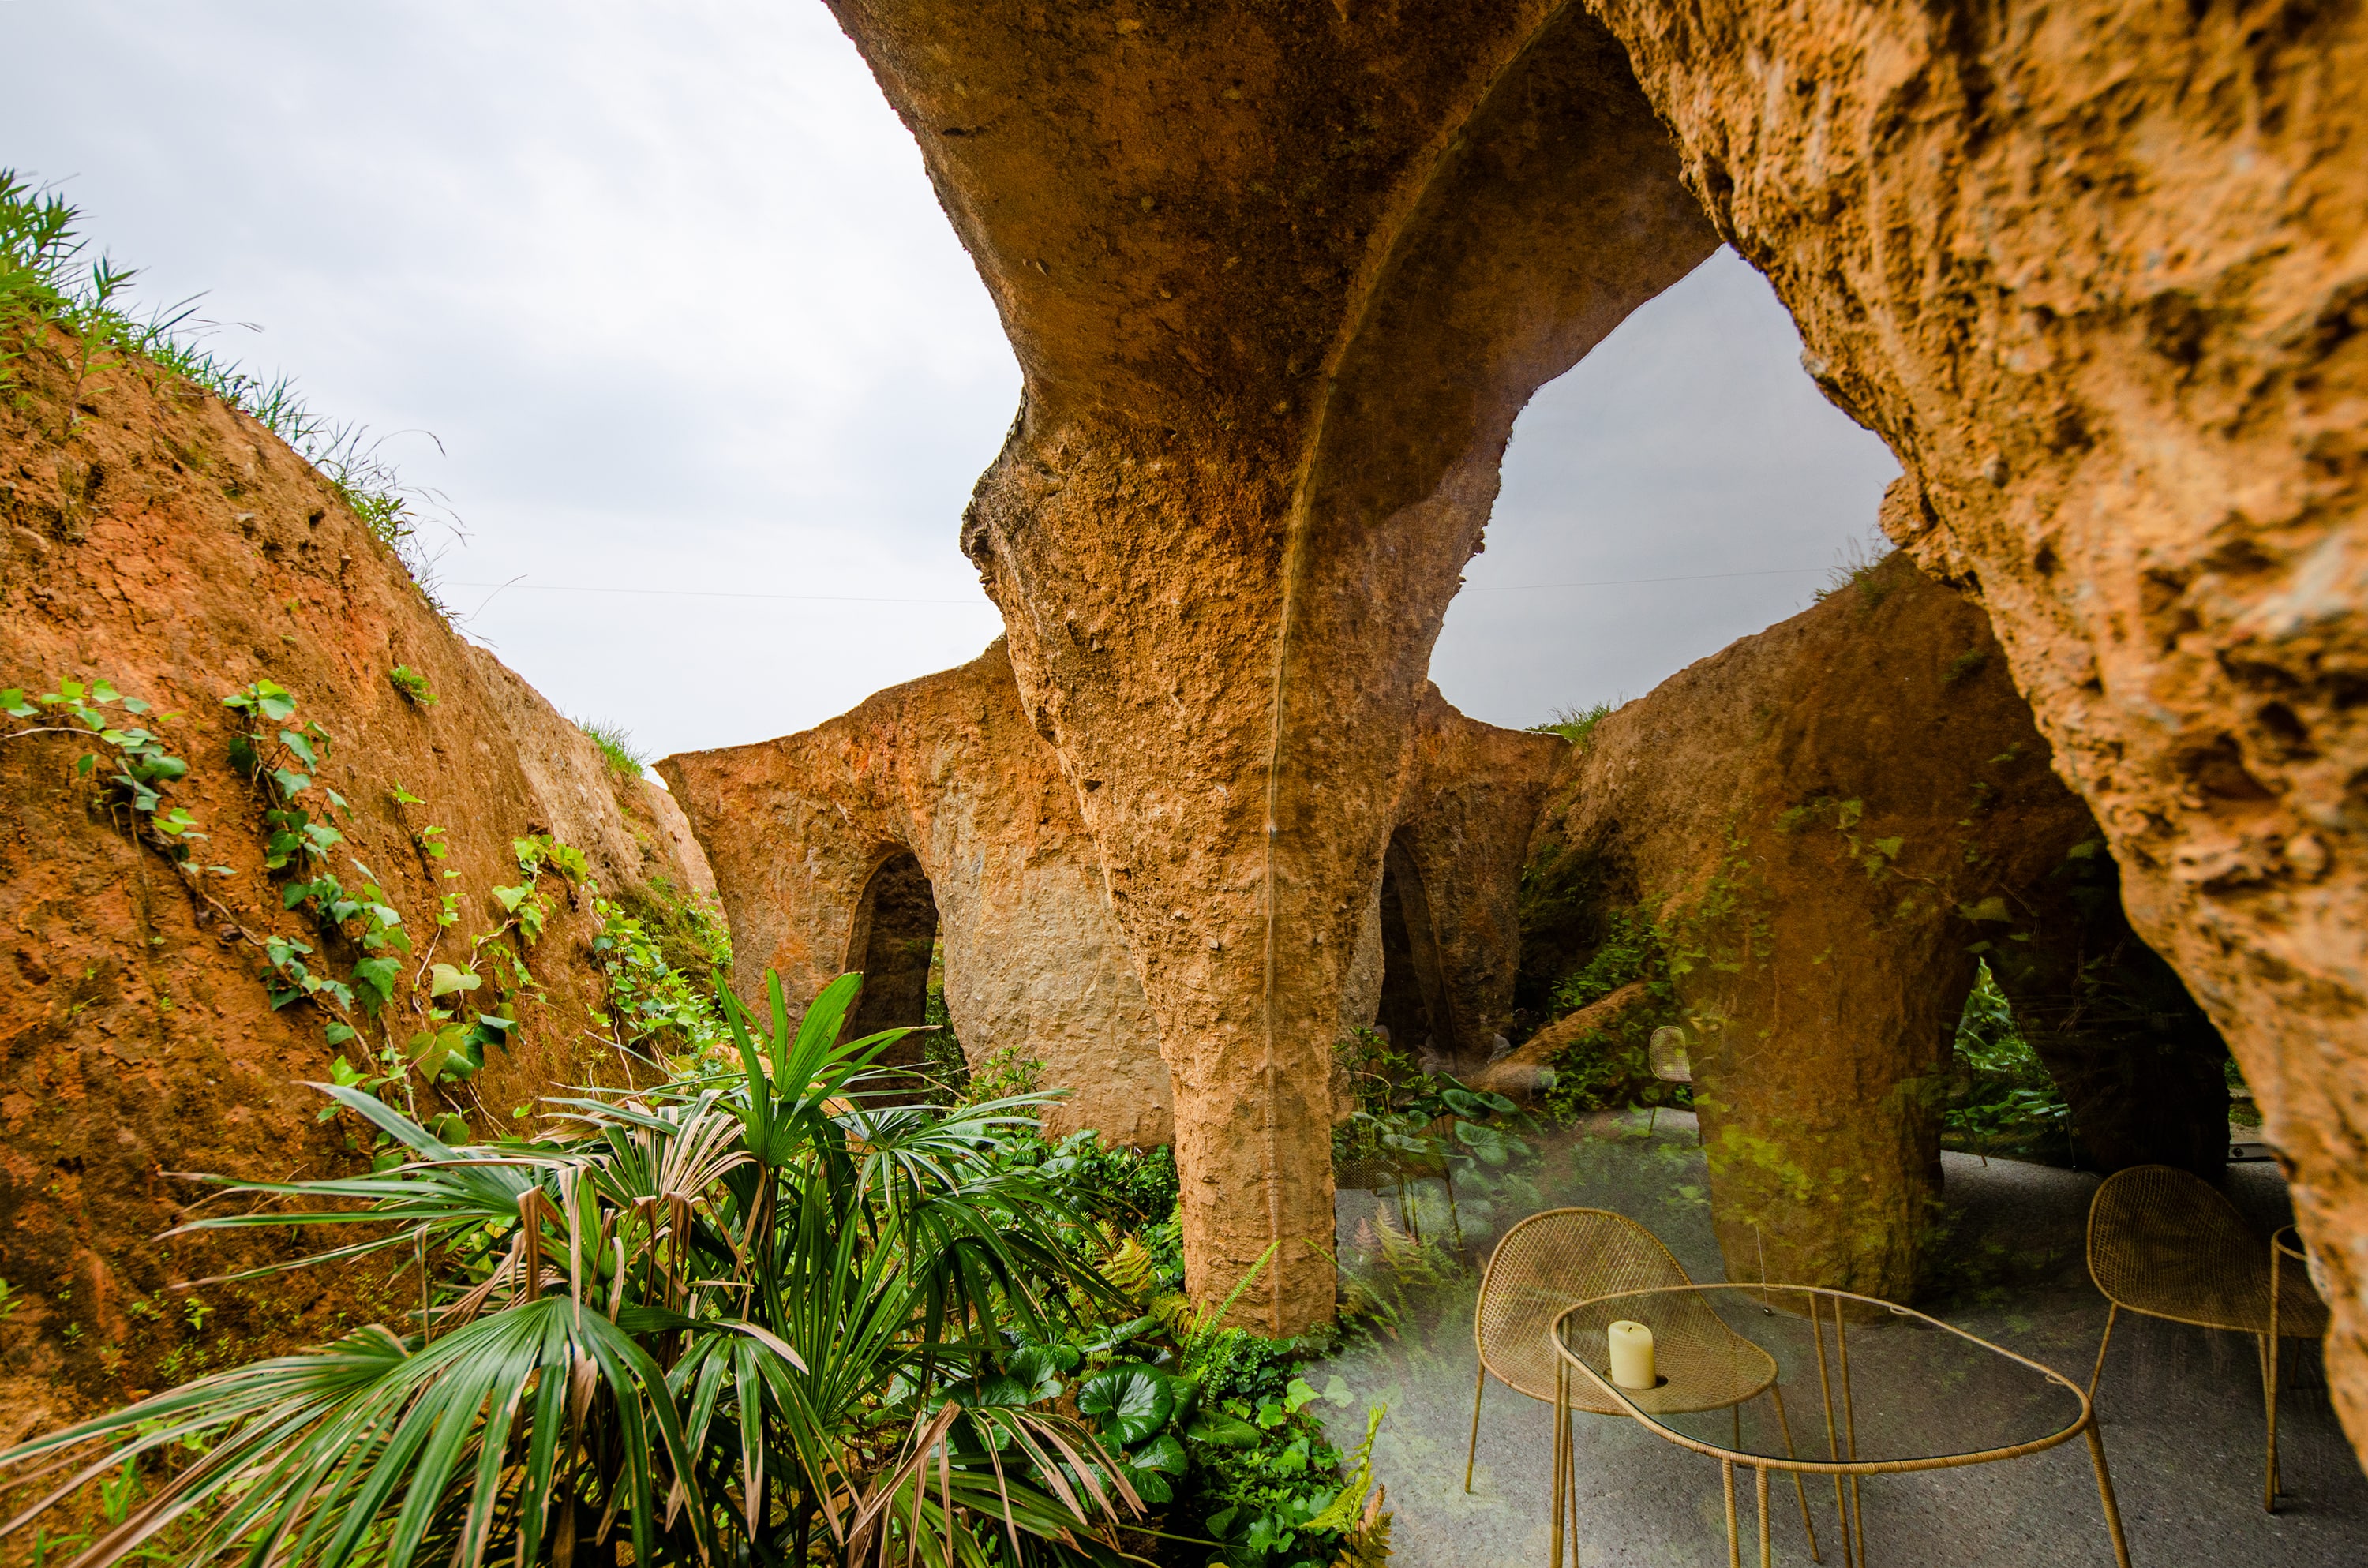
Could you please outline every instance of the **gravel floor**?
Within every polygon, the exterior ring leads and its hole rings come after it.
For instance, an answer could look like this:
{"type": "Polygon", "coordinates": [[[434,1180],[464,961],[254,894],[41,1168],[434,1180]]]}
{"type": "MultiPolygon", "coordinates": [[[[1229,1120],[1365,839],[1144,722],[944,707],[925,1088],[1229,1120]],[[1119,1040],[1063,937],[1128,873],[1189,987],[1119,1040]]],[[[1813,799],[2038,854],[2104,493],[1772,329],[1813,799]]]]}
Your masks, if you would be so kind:
{"type": "MultiPolygon", "coordinates": [[[[2362,1568],[2368,1563],[2368,1485],[2332,1414],[2316,1346],[2289,1346],[2281,1392],[2282,1510],[2272,1517],[2260,1507],[2263,1427],[2257,1363],[2250,1340],[2126,1315],[2117,1329],[2097,1403],[2135,1568],[2362,1568]]],[[[1374,1455],[1395,1517],[1394,1561],[1411,1568],[1548,1562],[1551,1414],[1492,1382],[1485,1407],[1473,1493],[1462,1491],[1475,1366],[1468,1285],[1429,1334],[1348,1351],[1316,1372],[1316,1385],[1339,1373],[1359,1403],[1326,1414],[1343,1449],[1362,1437],[1364,1401],[1390,1404],[1374,1455]]],[[[1951,1224],[1922,1309],[2079,1380],[2091,1366],[2107,1309],[2086,1275],[2082,1240],[2093,1175],[1950,1153],[1944,1159],[1951,1224]]],[[[1873,1478],[1862,1484],[1869,1564],[1897,1568],[2035,1568],[2113,1562],[2084,1446],[2078,1441],[2028,1459],[1952,1471],[1873,1478]]],[[[1723,1278],[1691,1118],[1664,1112],[1655,1133],[1610,1117],[1550,1144],[1524,1189],[1458,1208],[1479,1256],[1506,1224],[1539,1208],[1580,1204],[1616,1210],[1653,1228],[1697,1279],[1723,1278]]],[[[1716,1462],[1674,1448],[1629,1420],[1578,1418],[1583,1515],[1576,1561],[1582,1564],[1725,1564],[1725,1539],[1716,1462]]],[[[2262,1233],[2288,1219],[2284,1188],[2272,1165],[2234,1166],[2230,1190],[2262,1233]]],[[[1774,1534],[1778,1562],[1809,1562],[1796,1508],[1783,1487],[1774,1534]]],[[[1337,1212],[1344,1247],[1375,1210],[1372,1194],[1342,1192],[1337,1212]]],[[[1827,1562],[1839,1562],[1829,1484],[1811,1505],[1827,1562]]],[[[1445,1228],[1443,1196],[1433,1183],[1417,1204],[1427,1229],[1445,1228]]]]}

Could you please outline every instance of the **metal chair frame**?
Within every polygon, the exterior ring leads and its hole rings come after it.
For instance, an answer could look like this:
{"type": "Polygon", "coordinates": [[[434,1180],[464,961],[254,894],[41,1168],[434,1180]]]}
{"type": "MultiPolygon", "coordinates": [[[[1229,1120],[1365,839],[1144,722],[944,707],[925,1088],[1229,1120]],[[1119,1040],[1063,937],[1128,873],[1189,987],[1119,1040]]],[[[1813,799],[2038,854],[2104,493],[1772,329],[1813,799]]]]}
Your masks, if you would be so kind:
{"type": "MultiPolygon", "coordinates": [[[[1509,1390],[1556,1407],[1554,1461],[1557,1480],[1572,1463],[1567,1413],[1573,1409],[1610,1416],[1628,1415],[1630,1406],[1570,1384],[1554,1330],[1570,1310],[1589,1300],[1628,1290],[1690,1287],[1690,1277],[1663,1243],[1641,1223],[1611,1210],[1566,1207],[1530,1215],[1509,1229],[1493,1250],[1483,1277],[1474,1315],[1475,1389],[1464,1489],[1471,1492],[1486,1382],[1492,1374],[1509,1390]],[[1512,1295],[1524,1296],[1509,1307],[1491,1308],[1512,1295]]],[[[1684,1407],[1692,1410],[1731,1409],[1739,1444],[1742,1405],[1764,1393],[1771,1398],[1790,1453],[1793,1441],[1773,1358],[1703,1307],[1682,1329],[1656,1348],[1664,1358],[1682,1358],[1691,1349],[1715,1344],[1726,1351],[1739,1346],[1755,1370],[1751,1377],[1708,1392],[1684,1407]]],[[[1794,1477],[1804,1525],[1815,1557],[1818,1548],[1798,1474],[1794,1477]]],[[[1558,1528],[1564,1503],[1558,1493],[1554,1512],[1558,1528]]]]}
{"type": "Polygon", "coordinates": [[[2291,1225],[2272,1236],[2264,1260],[2258,1240],[2227,1197],[2187,1171],[2166,1165],[2134,1166],[2105,1179],[2092,1199],[2087,1233],[2087,1256],[2092,1280],[2110,1303],[2107,1323],[2087,1392],[2093,1400],[2120,1311],[2204,1328],[2248,1335],[2255,1340],[2265,1400],[2264,1511],[2274,1512],[2280,1487],[2276,1441],[2280,1339],[2321,1337],[2328,1321],[2328,1310],[2300,1270],[2289,1290],[2283,1258],[2307,1259],[2299,1245],[2284,1245],[2291,1225]]]}

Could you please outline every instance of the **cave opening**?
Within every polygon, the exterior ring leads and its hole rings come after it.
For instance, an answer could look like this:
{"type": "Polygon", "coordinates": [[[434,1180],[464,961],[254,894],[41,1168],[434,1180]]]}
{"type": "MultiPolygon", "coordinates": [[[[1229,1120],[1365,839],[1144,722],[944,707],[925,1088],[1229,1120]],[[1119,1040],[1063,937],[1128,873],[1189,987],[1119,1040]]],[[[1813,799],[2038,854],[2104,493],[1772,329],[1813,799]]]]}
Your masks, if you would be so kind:
{"type": "MultiPolygon", "coordinates": [[[[862,985],[846,1028],[850,1039],[894,1028],[917,1028],[928,1022],[930,982],[939,923],[930,881],[909,849],[892,852],[871,874],[859,904],[848,941],[848,966],[863,974],[862,985]]],[[[881,1060],[886,1065],[911,1065],[922,1059],[921,1036],[909,1036],[890,1048],[881,1060]]]]}
{"type": "Polygon", "coordinates": [[[1438,942],[1423,877],[1402,835],[1394,835],[1385,854],[1380,896],[1383,967],[1376,1024],[1396,1050],[1420,1062],[1428,1072],[1454,1053],[1452,1025],[1445,1002],[1438,942]]]}

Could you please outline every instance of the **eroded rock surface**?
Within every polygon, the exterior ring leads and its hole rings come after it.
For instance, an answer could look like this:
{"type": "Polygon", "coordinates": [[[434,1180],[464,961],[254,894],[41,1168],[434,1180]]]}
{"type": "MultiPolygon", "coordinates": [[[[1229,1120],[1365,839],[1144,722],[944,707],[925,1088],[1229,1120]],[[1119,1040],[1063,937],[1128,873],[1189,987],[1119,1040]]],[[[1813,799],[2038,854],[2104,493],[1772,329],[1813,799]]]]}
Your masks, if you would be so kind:
{"type": "Polygon", "coordinates": [[[1475,541],[1512,412],[1621,316],[1726,237],[1770,276],[1805,333],[1808,369],[1906,465],[1885,524],[1926,566],[1979,588],[2062,769],[2105,827],[2133,916],[2230,1037],[2295,1168],[2304,1223],[2338,1288],[2336,1381],[2354,1431],[2368,1430],[2368,971],[2362,963],[2363,446],[2368,309],[2360,97],[2368,32],[2361,8],[2072,5],[2016,13],[1837,0],[1774,8],[1736,0],[1268,6],[1072,14],[1007,0],[951,11],[908,0],[837,0],[837,10],[911,131],[1004,318],[1027,377],[1023,414],[973,509],[964,540],[1008,618],[1024,704],[1064,758],[1163,1027],[1209,1064],[1178,1083],[1192,1281],[1219,1294],[1270,1244],[1285,1244],[1266,1313],[1277,1328],[1325,1313],[1325,1269],[1303,1251],[1330,1221],[1315,1149],[1312,1046],[1353,968],[1353,923],[1381,874],[1390,773],[1456,564],[1475,541]]]}
{"type": "MultiPolygon", "coordinates": [[[[2093,819],[2051,768],[2049,749],[2010,680],[1980,607],[1894,556],[1799,615],[1697,664],[1601,720],[1570,758],[1541,831],[1536,881],[1565,890],[1562,905],[1601,933],[1621,911],[1658,926],[1686,1031],[1717,1221],[1731,1277],[1795,1279],[1909,1301],[1940,1177],[1939,1137],[1950,1041],[1981,954],[2021,981],[2037,1039],[2071,1007],[2119,995],[2092,967],[2083,993],[2073,980],[2116,929],[2114,911],[2072,895],[2081,869],[2104,860],[2093,819]]],[[[2220,1045],[2173,981],[2149,1016],[2112,1032],[2066,1030],[2064,1051],[2124,1087],[2117,1099],[2078,1077],[2066,1085],[2097,1127],[2192,1116],[2190,1083],[2159,1071],[2157,1051],[2219,1065],[2220,1045]]],[[[2116,1153],[2204,1165],[2184,1133],[2159,1148],[2124,1140],[2116,1153]]],[[[2216,1101],[2225,1139],[2226,1082],[2216,1101]]]]}
{"type": "MultiPolygon", "coordinates": [[[[777,741],[668,757],[658,765],[708,849],[734,933],[736,989],[755,998],[770,967],[800,1006],[832,978],[887,951],[872,928],[916,929],[926,900],[944,944],[945,999],[951,1027],[975,1067],[1002,1051],[1044,1062],[1043,1085],[1071,1091],[1046,1120],[1054,1134],[1091,1126],[1117,1143],[1166,1142],[1173,1129],[1167,1069],[1125,937],[1111,918],[1097,860],[1056,760],[1023,714],[1001,641],[970,665],[879,693],[840,719],[777,741]],[[879,914],[882,895],[902,913],[879,914]]],[[[918,1023],[928,963],[926,949],[866,983],[861,1026],[918,1023]]]]}
{"type": "Polygon", "coordinates": [[[1504,441],[1531,392],[1711,251],[1714,236],[1677,180],[1673,150],[1602,28],[1577,7],[1411,6],[1352,17],[1326,2],[1117,16],[1000,1],[954,11],[909,0],[842,0],[834,7],[919,144],[939,195],[996,302],[1026,377],[1022,414],[968,513],[962,540],[1005,617],[1022,706],[1061,759],[1173,1064],[1188,1276],[1194,1294],[1215,1301],[1270,1256],[1241,1312],[1274,1333],[1332,1314],[1329,1051],[1355,984],[1440,618],[1493,500],[1504,441]]]}
{"type": "MultiPolygon", "coordinates": [[[[293,1253],[287,1238],[263,1233],[155,1244],[201,1190],[165,1173],[200,1170],[255,1178],[328,1175],[362,1163],[351,1127],[315,1120],[335,1055],[314,1005],[269,1006],[257,939],[277,934],[310,942],[315,969],[344,979],[360,952],[281,906],[284,881],[264,871],[263,801],[231,764],[225,695],[261,678],[278,682],[333,739],[308,801],[318,810],[329,787],[348,800],[329,870],[352,887],[369,866],[414,941],[394,1001],[342,1053],[362,1064],[419,1026],[414,971],[431,959],[466,963],[471,944],[507,920],[491,890],[522,882],[513,839],[545,833],[583,849],[602,889],[648,909],[712,882],[661,791],[613,775],[586,739],[495,660],[460,641],[321,477],[266,430],[190,389],[120,369],[97,371],[79,392],[85,413],[69,434],[56,368],[38,350],[12,363],[26,396],[0,414],[0,687],[51,692],[61,678],[100,679],[176,718],[148,721],[190,767],[168,798],[198,819],[197,860],[230,870],[189,879],[127,835],[75,761],[91,745],[66,734],[0,742],[0,915],[9,933],[0,1006],[0,1272],[27,1303],[8,1320],[0,1444],[97,1403],[337,1332],[341,1314],[402,1311],[379,1298],[387,1270],[298,1272],[257,1284],[209,1287],[202,1331],[169,1287],[293,1253]],[[436,702],[413,702],[389,681],[396,664],[419,671],[436,702]],[[450,893],[456,920],[439,939],[437,913],[450,893]]],[[[488,1137],[553,1084],[620,1079],[622,1068],[594,1039],[603,982],[587,943],[598,926],[586,892],[546,874],[550,919],[538,942],[494,938],[527,962],[541,994],[519,998],[514,1042],[466,1086],[418,1092],[423,1115],[459,1111],[488,1137]]]]}
{"type": "Polygon", "coordinates": [[[2368,14],[2356,5],[2275,7],[2069,5],[2010,11],[1828,0],[1776,8],[1740,1],[1594,0],[1684,151],[1685,176],[1725,236],[1769,276],[1804,332],[1806,365],[1836,402],[1885,438],[1907,472],[1884,510],[1885,528],[1928,569],[1977,587],[2064,776],[2089,801],[2112,846],[2130,916],[2226,1034],[2292,1170],[2300,1222],[2334,1284],[2330,1374],[2349,1430],[2368,1441],[2368,14]]]}

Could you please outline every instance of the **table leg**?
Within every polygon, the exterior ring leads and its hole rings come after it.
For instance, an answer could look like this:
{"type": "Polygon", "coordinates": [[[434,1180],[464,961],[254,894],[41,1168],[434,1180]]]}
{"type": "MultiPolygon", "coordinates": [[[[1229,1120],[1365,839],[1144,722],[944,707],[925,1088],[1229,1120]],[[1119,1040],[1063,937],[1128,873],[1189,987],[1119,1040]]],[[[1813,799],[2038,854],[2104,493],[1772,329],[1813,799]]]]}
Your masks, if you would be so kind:
{"type": "MultiPolygon", "coordinates": [[[[1801,1472],[1794,1471],[1793,1474],[1804,1528],[1814,1562],[1822,1563],[1822,1557],[1805,1501],[1805,1491],[1801,1472]]],[[[1786,1444],[1788,1458],[1798,1458],[1779,1384],[1770,1384],[1770,1390],[1780,1418],[1780,1426],[1786,1444]]]]}
{"type": "Polygon", "coordinates": [[[1755,1466],[1760,1568],[1772,1568],[1772,1546],[1770,1528],[1769,1482],[1767,1466],[1755,1466]]]}
{"type": "Polygon", "coordinates": [[[2118,1568],[2131,1568],[2131,1562],[2101,1441],[2092,1413],[2087,1430],[2087,1439],[2098,1483],[2101,1505],[2113,1545],[2118,1568]]]}
{"type": "Polygon", "coordinates": [[[1729,1568],[1741,1568],[1736,1492],[1735,1464],[1731,1459],[1722,1459],[1722,1463],[1726,1531],[1729,1549],[1729,1568]]]}
{"type": "MultiPolygon", "coordinates": [[[[1846,1326],[1841,1302],[1837,1300],[1835,1306],[1839,1369],[1842,1389],[1848,1460],[1857,1460],[1853,1391],[1847,1345],[1846,1326]]],[[[1857,1552],[1855,1568],[1866,1568],[1866,1551],[1859,1476],[1854,1472],[1849,1478],[1850,1526],[1857,1552]]]]}
{"type": "MultiPolygon", "coordinates": [[[[1818,1361],[1830,1459],[1839,1461],[1841,1454],[1834,1415],[1831,1385],[1818,1297],[1812,1293],[1809,1298],[1810,1314],[1818,1361]]],[[[1846,1568],[1854,1563],[1853,1537],[1846,1504],[1842,1477],[1837,1472],[1833,1477],[1838,1518],[1842,1534],[1843,1562],[1846,1568]]]]}

